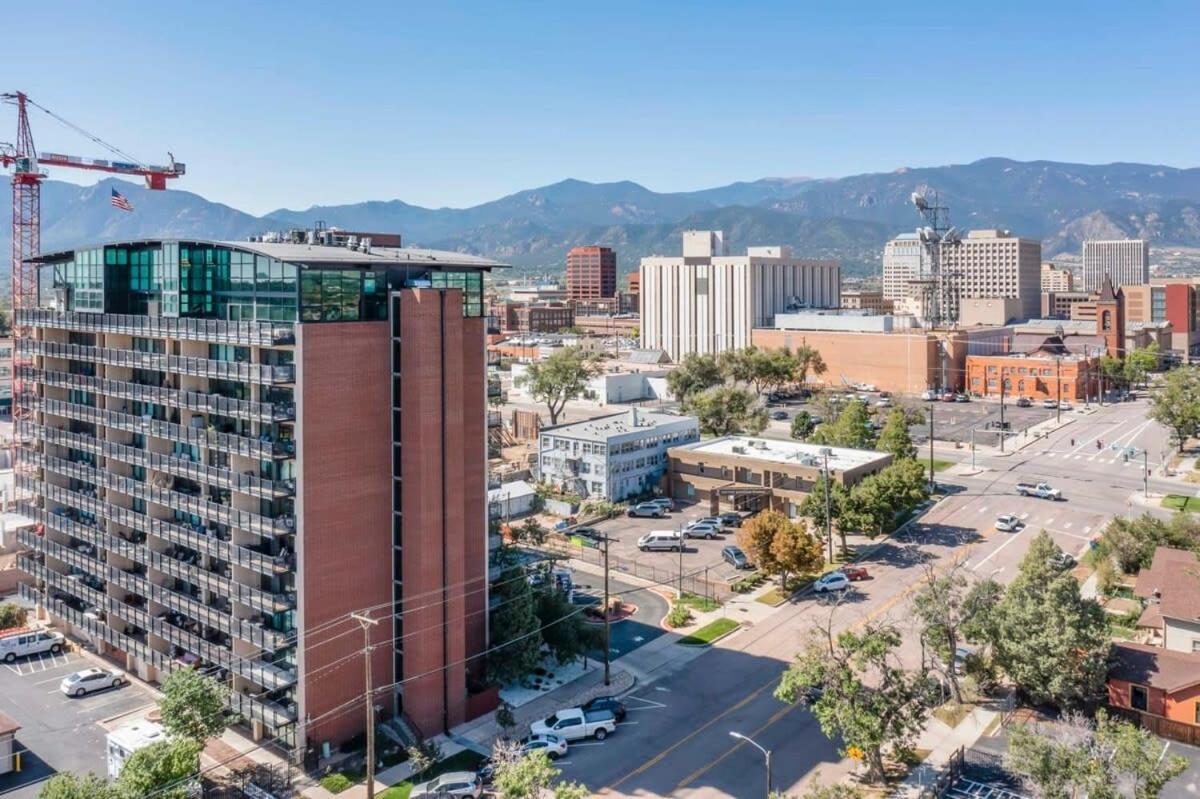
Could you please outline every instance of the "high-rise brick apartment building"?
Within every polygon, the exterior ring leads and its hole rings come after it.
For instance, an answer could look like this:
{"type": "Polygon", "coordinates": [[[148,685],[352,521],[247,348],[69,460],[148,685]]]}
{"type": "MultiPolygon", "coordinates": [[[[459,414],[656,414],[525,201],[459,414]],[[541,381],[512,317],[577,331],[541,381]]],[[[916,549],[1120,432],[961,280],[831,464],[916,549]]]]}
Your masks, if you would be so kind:
{"type": "Polygon", "coordinates": [[[616,293],[616,252],[610,248],[597,246],[584,246],[571,249],[567,255],[566,281],[567,285],[567,298],[571,300],[583,300],[614,297],[616,293]]]}
{"type": "Polygon", "coordinates": [[[404,715],[424,734],[433,735],[479,711],[467,681],[487,643],[486,386],[481,274],[499,264],[455,253],[406,249],[354,249],[307,243],[144,240],[40,255],[38,308],[17,310],[17,323],[32,331],[17,343],[20,373],[28,389],[17,424],[17,484],[32,496],[20,508],[37,522],[19,563],[35,580],[21,592],[125,669],[152,681],[183,664],[195,665],[230,681],[233,709],[250,722],[254,734],[298,747],[343,739],[363,729],[363,634],[348,614],[362,609],[381,621],[371,632],[376,703],[404,715]]]}

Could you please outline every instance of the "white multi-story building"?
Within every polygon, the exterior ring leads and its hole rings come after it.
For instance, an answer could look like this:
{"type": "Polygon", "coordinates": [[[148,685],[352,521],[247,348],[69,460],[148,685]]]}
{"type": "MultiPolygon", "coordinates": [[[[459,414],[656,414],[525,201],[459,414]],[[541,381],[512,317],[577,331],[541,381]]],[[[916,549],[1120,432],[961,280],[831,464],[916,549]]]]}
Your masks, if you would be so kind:
{"type": "Polygon", "coordinates": [[[1058,266],[1052,263],[1043,263],[1041,271],[1041,293],[1055,293],[1072,292],[1074,288],[1074,277],[1070,269],[1058,266]]]}
{"type": "Polygon", "coordinates": [[[885,300],[900,300],[911,296],[910,281],[924,277],[923,247],[915,233],[899,235],[885,244],[882,265],[882,292],[885,300]]]}
{"type": "Polygon", "coordinates": [[[1126,285],[1147,284],[1150,278],[1148,241],[1141,239],[1103,241],[1085,241],[1083,245],[1083,275],[1085,291],[1098,291],[1104,282],[1105,275],[1111,277],[1114,289],[1126,285]]]}
{"type": "Polygon", "coordinates": [[[539,435],[538,473],[541,481],[587,498],[620,501],[646,492],[658,486],[668,466],[667,449],[699,440],[699,424],[694,417],[645,411],[632,408],[621,413],[542,429],[539,435]]]}
{"type": "Polygon", "coordinates": [[[715,353],[749,346],[752,328],[772,326],[775,314],[807,308],[837,308],[840,303],[840,269],[837,261],[795,258],[787,246],[749,247],[745,256],[727,256],[723,234],[719,231],[688,231],[683,234],[683,256],[642,258],[639,274],[642,310],[641,339],[643,349],[663,349],[676,363],[689,353],[715,353]]]}
{"type": "MultiPolygon", "coordinates": [[[[1041,262],[1041,245],[1039,241],[1017,237],[1007,230],[986,229],[969,231],[961,240],[941,245],[940,266],[944,274],[955,274],[961,299],[1016,299],[1020,301],[1020,316],[1036,317],[1040,310],[1041,262]]],[[[902,301],[916,296],[910,281],[930,277],[928,259],[923,260],[921,243],[915,234],[903,234],[891,240],[885,246],[883,263],[883,290],[885,298],[902,301]]],[[[896,309],[912,310],[912,303],[902,303],[896,309]]]]}

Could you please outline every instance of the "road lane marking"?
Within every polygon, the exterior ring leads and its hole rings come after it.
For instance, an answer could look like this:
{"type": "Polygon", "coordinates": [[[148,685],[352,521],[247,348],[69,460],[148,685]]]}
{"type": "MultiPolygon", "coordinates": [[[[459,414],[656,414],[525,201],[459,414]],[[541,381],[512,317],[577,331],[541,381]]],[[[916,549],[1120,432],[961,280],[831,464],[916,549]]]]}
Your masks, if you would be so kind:
{"type": "Polygon", "coordinates": [[[1027,527],[1026,525],[1012,535],[972,568],[972,572],[976,572],[985,564],[1001,551],[1014,542],[1027,527]]]}
{"type": "Polygon", "coordinates": [[[1092,525],[1088,525],[1083,528],[1084,533],[1089,533],[1092,529],[1092,525]]]}
{"type": "Polygon", "coordinates": [[[1073,522],[1068,522],[1064,523],[1064,529],[1069,529],[1073,524],[1073,522]]]}
{"type": "MultiPolygon", "coordinates": [[[[674,794],[682,789],[722,762],[725,758],[746,744],[740,740],[714,760],[696,770],[687,776],[675,786],[671,793],[674,794]]],[[[772,725],[777,722],[790,712],[800,706],[799,702],[786,705],[771,715],[766,723],[749,733],[749,737],[756,738],[772,725]]]]}
{"type": "Polygon", "coordinates": [[[1053,516],[1045,522],[1045,526],[1047,526],[1052,525],[1055,520],[1053,516]]]}

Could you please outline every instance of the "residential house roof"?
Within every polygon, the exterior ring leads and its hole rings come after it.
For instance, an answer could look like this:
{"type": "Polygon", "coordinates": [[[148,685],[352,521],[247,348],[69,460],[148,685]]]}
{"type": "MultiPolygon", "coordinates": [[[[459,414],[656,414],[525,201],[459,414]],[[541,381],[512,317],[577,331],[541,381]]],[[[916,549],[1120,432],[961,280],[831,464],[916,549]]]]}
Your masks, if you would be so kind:
{"type": "Polygon", "coordinates": [[[1151,566],[1139,572],[1134,591],[1136,596],[1152,600],[1156,598],[1160,615],[1165,618],[1193,621],[1200,619],[1200,562],[1194,552],[1160,546],[1155,551],[1151,566]]]}
{"type": "Polygon", "coordinates": [[[1108,676],[1125,682],[1157,688],[1169,693],[1174,693],[1200,683],[1200,653],[1181,652],[1148,645],[1128,642],[1114,643],[1108,676]]]}

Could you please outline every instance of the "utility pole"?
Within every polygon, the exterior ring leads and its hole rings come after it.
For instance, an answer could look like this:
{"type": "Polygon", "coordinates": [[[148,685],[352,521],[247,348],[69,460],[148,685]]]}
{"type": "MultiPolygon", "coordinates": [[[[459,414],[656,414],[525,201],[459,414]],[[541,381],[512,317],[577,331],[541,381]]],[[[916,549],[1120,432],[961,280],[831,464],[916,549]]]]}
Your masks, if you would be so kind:
{"type": "Polygon", "coordinates": [[[1144,497],[1148,499],[1148,480],[1149,476],[1148,461],[1148,451],[1143,449],[1143,467],[1144,489],[1144,497]]]}
{"type": "Polygon", "coordinates": [[[683,528],[681,526],[677,528],[679,539],[678,551],[679,555],[678,578],[677,598],[682,602],[683,592],[683,553],[685,537],[683,528]]]}
{"type": "Polygon", "coordinates": [[[1000,417],[999,444],[1000,452],[1003,453],[1005,445],[1005,422],[1004,418],[1006,382],[1004,367],[1002,366],[1000,370],[1000,417]]]}
{"type": "Polygon", "coordinates": [[[976,461],[974,437],[975,428],[973,426],[970,430],[970,439],[971,461],[971,466],[973,472],[976,467],[976,461]]]}
{"type": "Polygon", "coordinates": [[[609,546],[610,538],[606,533],[603,539],[604,549],[603,553],[604,559],[604,604],[603,608],[604,620],[604,684],[607,688],[610,684],[610,663],[611,655],[610,632],[610,610],[609,577],[609,546]]]}
{"type": "Polygon", "coordinates": [[[824,446],[823,458],[824,456],[825,502],[825,523],[828,553],[828,560],[831,565],[834,560],[832,532],[831,529],[831,486],[828,462],[829,448],[824,446]]]}
{"type": "Polygon", "coordinates": [[[934,475],[934,407],[931,403],[927,408],[929,415],[928,437],[929,441],[929,475],[930,491],[933,492],[936,486],[934,475]]]}
{"type": "Polygon", "coordinates": [[[1057,392],[1056,415],[1056,423],[1061,423],[1062,388],[1061,381],[1061,356],[1056,357],[1056,388],[1057,392]]]}
{"type": "Polygon", "coordinates": [[[367,799],[374,799],[375,793],[374,783],[375,779],[375,721],[371,659],[370,629],[379,623],[379,619],[372,619],[365,615],[352,612],[351,617],[359,622],[364,634],[364,645],[363,652],[365,668],[366,730],[366,777],[367,799]]]}

